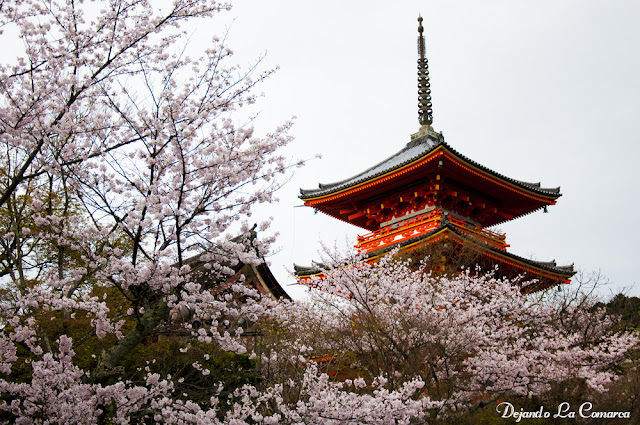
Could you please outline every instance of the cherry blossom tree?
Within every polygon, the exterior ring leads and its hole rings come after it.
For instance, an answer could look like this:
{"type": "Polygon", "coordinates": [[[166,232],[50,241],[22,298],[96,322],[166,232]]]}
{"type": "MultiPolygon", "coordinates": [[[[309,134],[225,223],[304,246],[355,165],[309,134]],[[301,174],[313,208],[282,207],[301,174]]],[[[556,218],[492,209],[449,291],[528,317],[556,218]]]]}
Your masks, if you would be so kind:
{"type": "Polygon", "coordinates": [[[272,365],[272,380],[286,383],[287,375],[308,373],[290,360],[295,354],[313,359],[322,371],[341,380],[360,381],[365,389],[384,381],[384,388],[393,391],[415,382],[421,382],[420,391],[412,396],[414,400],[423,398],[429,402],[431,418],[442,418],[501,397],[529,397],[542,394],[551,389],[553,384],[573,379],[584,382],[596,395],[607,391],[630,360],[629,354],[639,339],[631,332],[612,332],[615,321],[586,294],[540,296],[539,294],[521,295],[520,283],[467,270],[455,276],[432,275],[424,272],[428,263],[417,264],[388,255],[372,264],[361,261],[326,262],[331,266],[325,277],[307,282],[315,288],[307,305],[280,306],[273,311],[277,324],[271,334],[274,355],[265,356],[265,366],[272,365]]]}
{"type": "MultiPolygon", "coordinates": [[[[265,307],[217,297],[209,286],[226,277],[237,262],[259,262],[266,252],[269,240],[256,240],[244,222],[255,203],[270,202],[289,164],[277,151],[289,142],[290,122],[261,137],[254,134],[253,127],[236,123],[238,109],[255,102],[254,87],[271,73],[228,65],[232,52],[217,37],[196,59],[188,57],[183,25],[194,20],[210,20],[230,6],[213,1],[173,1],[119,0],[95,2],[30,0],[19,2],[0,2],[0,26],[15,32],[24,50],[17,58],[0,65],[0,198],[2,237],[0,261],[2,268],[0,408],[11,423],[127,421],[173,411],[162,419],[168,422],[192,410],[190,402],[173,396],[175,385],[170,376],[159,376],[148,365],[144,383],[127,382],[123,365],[168,320],[171,309],[187,308],[209,321],[207,328],[188,329],[201,343],[215,343],[228,350],[247,351],[241,341],[242,328],[221,323],[240,316],[252,317],[265,307]],[[195,255],[206,271],[206,279],[195,280],[190,270],[195,255]],[[81,361],[75,352],[88,349],[92,356],[81,361]]],[[[255,296],[236,284],[238,298],[255,296]]],[[[196,361],[193,367],[207,373],[196,361]]]]}

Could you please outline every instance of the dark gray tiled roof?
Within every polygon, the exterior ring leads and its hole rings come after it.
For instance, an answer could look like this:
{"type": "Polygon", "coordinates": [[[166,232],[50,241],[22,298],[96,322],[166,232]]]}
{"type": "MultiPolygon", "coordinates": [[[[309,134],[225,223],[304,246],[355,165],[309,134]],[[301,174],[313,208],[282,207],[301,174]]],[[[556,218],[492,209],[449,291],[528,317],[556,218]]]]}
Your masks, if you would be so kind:
{"type": "Polygon", "coordinates": [[[300,189],[300,198],[305,199],[327,195],[359,184],[402,167],[423,157],[439,146],[443,146],[464,161],[494,176],[523,188],[540,194],[560,196],[560,187],[554,188],[542,188],[540,183],[533,183],[525,182],[509,178],[477,163],[462,155],[445,143],[443,136],[435,137],[428,134],[410,142],[401,150],[395,154],[370,168],[352,177],[336,182],[328,184],[319,184],[318,189],[300,189]]]}
{"type": "MultiPolygon", "coordinates": [[[[238,256],[231,251],[225,250],[215,247],[206,252],[198,254],[185,260],[185,264],[190,265],[192,279],[204,288],[211,290],[223,286],[223,284],[232,280],[234,276],[243,271],[243,268],[249,264],[243,263],[238,256]],[[220,272],[219,269],[228,269],[228,272],[220,272]]],[[[255,273],[257,273],[265,284],[268,290],[277,298],[291,299],[279,283],[272,273],[263,257],[261,263],[255,265],[255,273]]],[[[231,241],[237,244],[244,244],[247,250],[258,253],[253,243],[257,236],[255,231],[256,225],[246,234],[242,234],[235,237],[231,241]]]]}
{"type": "Polygon", "coordinates": [[[441,143],[430,137],[424,137],[419,143],[411,142],[400,151],[390,157],[368,169],[350,178],[338,182],[327,184],[319,184],[319,188],[310,190],[300,189],[302,195],[301,198],[320,196],[340,190],[366,181],[395,169],[399,168],[416,160],[423,156],[441,143]]]}
{"type": "Polygon", "coordinates": [[[311,275],[317,274],[327,270],[328,269],[325,265],[320,263],[312,262],[312,266],[303,266],[294,264],[294,271],[296,276],[300,276],[311,275]]]}

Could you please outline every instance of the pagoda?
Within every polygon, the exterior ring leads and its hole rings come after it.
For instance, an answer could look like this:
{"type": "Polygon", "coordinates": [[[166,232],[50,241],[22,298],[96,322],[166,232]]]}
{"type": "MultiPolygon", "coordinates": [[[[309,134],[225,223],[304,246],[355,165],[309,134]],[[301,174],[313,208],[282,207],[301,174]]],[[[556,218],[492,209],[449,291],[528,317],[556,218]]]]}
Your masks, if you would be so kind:
{"type": "MultiPolygon", "coordinates": [[[[560,196],[560,188],[546,188],[537,183],[528,183],[507,177],[477,163],[461,154],[446,143],[442,134],[433,130],[433,115],[428,65],[421,17],[418,17],[418,58],[419,131],[411,136],[409,143],[394,155],[352,177],[331,184],[319,184],[318,189],[302,190],[300,196],[305,205],[366,230],[367,234],[359,236],[356,248],[372,260],[396,247],[409,255],[428,255],[436,258],[438,268],[444,271],[447,265],[464,266],[478,265],[487,270],[497,269],[499,275],[509,277],[524,276],[524,281],[533,282],[522,288],[524,292],[539,291],[568,281],[574,273],[573,266],[557,266],[555,261],[543,262],[527,259],[508,252],[505,235],[489,229],[494,226],[554,205],[560,196]]],[[[318,267],[296,267],[297,276],[302,279],[322,272],[318,267]]]]}

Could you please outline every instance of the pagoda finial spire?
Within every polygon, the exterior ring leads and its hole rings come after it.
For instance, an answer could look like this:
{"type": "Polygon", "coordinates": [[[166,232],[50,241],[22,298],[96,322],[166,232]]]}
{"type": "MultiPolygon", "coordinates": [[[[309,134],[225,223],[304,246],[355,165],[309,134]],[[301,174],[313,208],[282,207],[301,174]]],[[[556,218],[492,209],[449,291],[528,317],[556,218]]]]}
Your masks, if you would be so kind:
{"type": "Polygon", "coordinates": [[[418,20],[419,24],[418,29],[419,34],[418,39],[418,52],[419,56],[418,63],[418,77],[419,121],[421,125],[431,127],[433,120],[433,116],[431,94],[429,76],[428,61],[425,54],[426,50],[425,39],[423,33],[423,28],[422,24],[423,18],[419,15],[418,20]]]}

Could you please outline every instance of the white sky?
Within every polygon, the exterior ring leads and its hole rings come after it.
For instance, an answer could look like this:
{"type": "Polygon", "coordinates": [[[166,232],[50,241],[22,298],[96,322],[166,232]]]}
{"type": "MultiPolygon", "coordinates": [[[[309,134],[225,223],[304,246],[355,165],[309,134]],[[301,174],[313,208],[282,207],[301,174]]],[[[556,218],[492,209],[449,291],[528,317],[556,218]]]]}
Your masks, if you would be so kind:
{"type": "MultiPolygon", "coordinates": [[[[511,253],[539,260],[556,259],[559,264],[575,263],[576,268],[587,271],[599,270],[613,283],[606,291],[638,284],[639,226],[636,222],[640,191],[640,140],[636,126],[640,112],[640,24],[640,3],[632,1],[552,0],[354,1],[238,0],[229,15],[235,17],[229,41],[241,63],[267,51],[266,66],[279,65],[281,69],[263,88],[265,95],[258,125],[272,126],[295,114],[294,142],[287,153],[301,159],[323,154],[298,171],[279,195],[280,202],[267,212],[260,210],[254,220],[265,214],[274,215],[274,226],[280,233],[278,253],[270,258],[272,270],[283,286],[296,282],[287,272],[294,263],[306,265],[319,258],[320,241],[341,247],[355,244],[356,236],[367,232],[301,206],[297,190],[346,178],[374,164],[402,148],[418,128],[416,74],[417,15],[423,14],[434,107],[434,128],[444,133],[447,142],[462,154],[498,172],[519,180],[540,182],[547,187],[561,186],[563,197],[545,214],[538,212],[498,227],[506,231],[511,253]]],[[[640,296],[640,286],[630,292],[640,296]]],[[[292,293],[301,288],[285,286],[292,293]]]]}

